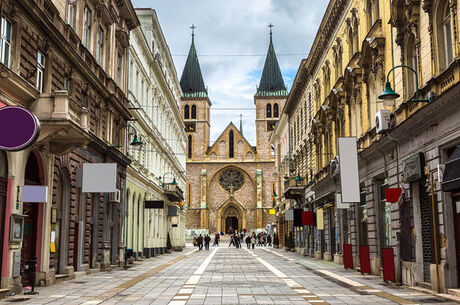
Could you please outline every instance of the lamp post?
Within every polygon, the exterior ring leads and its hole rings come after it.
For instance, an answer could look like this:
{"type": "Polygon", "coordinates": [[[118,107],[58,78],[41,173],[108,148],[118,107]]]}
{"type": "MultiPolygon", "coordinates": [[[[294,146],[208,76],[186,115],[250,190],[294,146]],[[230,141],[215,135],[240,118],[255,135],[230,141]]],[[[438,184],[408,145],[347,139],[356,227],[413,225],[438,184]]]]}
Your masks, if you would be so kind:
{"type": "Polygon", "coordinates": [[[395,99],[401,96],[393,90],[391,86],[391,84],[389,80],[390,73],[397,68],[406,68],[413,72],[415,75],[416,94],[415,99],[412,99],[412,101],[417,102],[429,102],[432,100],[428,99],[423,99],[419,98],[418,77],[416,70],[406,65],[399,65],[390,69],[388,73],[387,74],[387,80],[385,84],[385,88],[383,92],[377,98],[382,99],[385,106],[394,106],[395,104],[395,99]]]}
{"type": "MultiPolygon", "coordinates": [[[[137,131],[135,127],[131,125],[127,124],[126,126],[129,130],[130,127],[133,131],[134,133],[134,138],[130,145],[137,148],[142,146],[143,144],[144,143],[140,140],[139,140],[137,131]]],[[[120,144],[120,137],[118,137],[118,145],[114,145],[111,147],[119,148],[123,146],[121,145],[120,144]]],[[[120,133],[122,126],[120,126],[118,133],[120,133]]],[[[128,151],[128,147],[127,145],[127,149],[128,151]]]]}

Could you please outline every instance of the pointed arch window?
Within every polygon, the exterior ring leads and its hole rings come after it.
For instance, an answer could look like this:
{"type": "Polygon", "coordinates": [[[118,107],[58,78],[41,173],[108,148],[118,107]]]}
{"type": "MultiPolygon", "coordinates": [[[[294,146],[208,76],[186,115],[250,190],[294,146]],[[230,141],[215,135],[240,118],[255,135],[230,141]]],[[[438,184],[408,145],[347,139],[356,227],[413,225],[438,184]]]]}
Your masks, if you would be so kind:
{"type": "Polygon", "coordinates": [[[189,105],[185,105],[184,110],[184,119],[189,119],[190,117],[190,109],[189,105]]]}
{"type": "Polygon", "coordinates": [[[453,48],[452,39],[451,14],[449,5],[449,1],[445,0],[444,1],[440,1],[437,12],[436,16],[437,22],[437,41],[439,53],[438,55],[439,59],[439,70],[441,71],[447,68],[453,60],[453,48]]]}
{"type": "Polygon", "coordinates": [[[267,104],[266,107],[266,116],[267,118],[271,118],[272,116],[272,108],[271,104],[267,104]]]}
{"type": "Polygon", "coordinates": [[[278,118],[279,116],[279,108],[278,103],[275,103],[273,107],[273,117],[278,118]]]}
{"type": "Polygon", "coordinates": [[[234,134],[233,130],[230,130],[229,135],[229,158],[234,158],[234,134]]]}
{"type": "Polygon", "coordinates": [[[196,105],[192,105],[191,110],[191,119],[196,119],[197,116],[197,112],[196,105]]]}
{"type": "Polygon", "coordinates": [[[188,138],[188,148],[187,146],[188,152],[188,157],[189,159],[192,158],[192,143],[193,145],[192,140],[193,142],[192,138],[192,135],[189,135],[188,138]]]}

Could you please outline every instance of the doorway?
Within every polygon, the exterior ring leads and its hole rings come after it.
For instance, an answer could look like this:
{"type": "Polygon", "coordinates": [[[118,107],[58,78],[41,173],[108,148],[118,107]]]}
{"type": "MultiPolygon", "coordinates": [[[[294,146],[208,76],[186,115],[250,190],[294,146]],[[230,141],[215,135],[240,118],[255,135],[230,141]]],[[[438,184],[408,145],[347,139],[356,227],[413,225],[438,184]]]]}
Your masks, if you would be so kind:
{"type": "MultiPolygon", "coordinates": [[[[41,203],[34,203],[23,203],[23,209],[22,213],[24,215],[24,220],[23,239],[21,251],[21,281],[23,286],[31,285],[31,279],[28,274],[24,273],[24,264],[26,260],[31,260],[38,257],[37,252],[37,241],[41,242],[41,238],[38,234],[38,220],[39,210],[41,203]]],[[[45,181],[42,181],[40,167],[36,154],[32,150],[27,160],[25,172],[25,185],[43,185],[45,181]]],[[[40,268],[37,261],[37,269],[40,268]]]]}
{"type": "MultiPolygon", "coordinates": [[[[3,248],[4,225],[5,218],[6,204],[7,185],[8,169],[8,165],[6,155],[4,151],[0,151],[0,243],[2,250],[3,248]]],[[[0,270],[2,270],[2,259],[3,251],[0,251],[0,270]]]]}
{"type": "Polygon", "coordinates": [[[453,194],[452,199],[453,208],[454,228],[455,233],[454,234],[456,249],[457,275],[458,273],[457,280],[457,287],[460,287],[460,193],[455,193],[457,194],[453,194]]]}
{"type": "Polygon", "coordinates": [[[227,217],[226,220],[226,234],[230,234],[235,232],[238,231],[238,218],[233,216],[231,217],[227,217]]]}

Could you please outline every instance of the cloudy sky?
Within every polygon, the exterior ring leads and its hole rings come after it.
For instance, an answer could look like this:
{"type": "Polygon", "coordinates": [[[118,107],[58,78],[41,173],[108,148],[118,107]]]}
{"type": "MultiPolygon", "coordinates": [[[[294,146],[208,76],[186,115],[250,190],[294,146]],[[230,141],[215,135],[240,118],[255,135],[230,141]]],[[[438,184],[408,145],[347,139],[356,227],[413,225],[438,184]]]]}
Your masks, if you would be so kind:
{"type": "Polygon", "coordinates": [[[160,0],[132,0],[135,7],[149,7],[155,9],[175,63],[179,80],[191,42],[190,25],[195,24],[195,42],[205,84],[208,88],[209,96],[213,104],[211,110],[211,142],[217,138],[231,120],[238,126],[240,113],[243,113],[243,132],[248,141],[255,146],[255,110],[212,110],[214,108],[254,108],[253,96],[259,83],[269,42],[269,30],[267,26],[270,22],[274,24],[273,33],[273,40],[279,63],[286,85],[290,88],[301,60],[306,57],[328,3],[326,0],[160,0]]]}

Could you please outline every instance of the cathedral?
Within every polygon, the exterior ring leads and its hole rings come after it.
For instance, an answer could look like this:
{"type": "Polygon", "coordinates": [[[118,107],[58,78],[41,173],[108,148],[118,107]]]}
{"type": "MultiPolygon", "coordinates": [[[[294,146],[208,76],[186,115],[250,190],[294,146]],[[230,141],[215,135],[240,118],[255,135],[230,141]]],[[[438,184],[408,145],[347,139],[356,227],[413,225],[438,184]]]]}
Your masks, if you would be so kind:
{"type": "Polygon", "coordinates": [[[210,144],[210,111],[212,104],[203,79],[194,41],[194,35],[180,82],[183,93],[181,100],[181,108],[187,135],[187,160],[186,165],[187,183],[185,196],[188,207],[186,218],[186,229],[208,229],[210,233],[221,232],[229,233],[236,230],[246,230],[250,232],[263,229],[270,223],[275,223],[275,216],[268,212],[274,206],[275,185],[275,151],[269,142],[269,138],[279,118],[288,94],[279,66],[272,41],[272,35],[270,31],[270,41],[260,82],[254,96],[256,115],[256,146],[252,146],[243,135],[241,124],[239,129],[231,121],[215,142],[210,144]]]}

